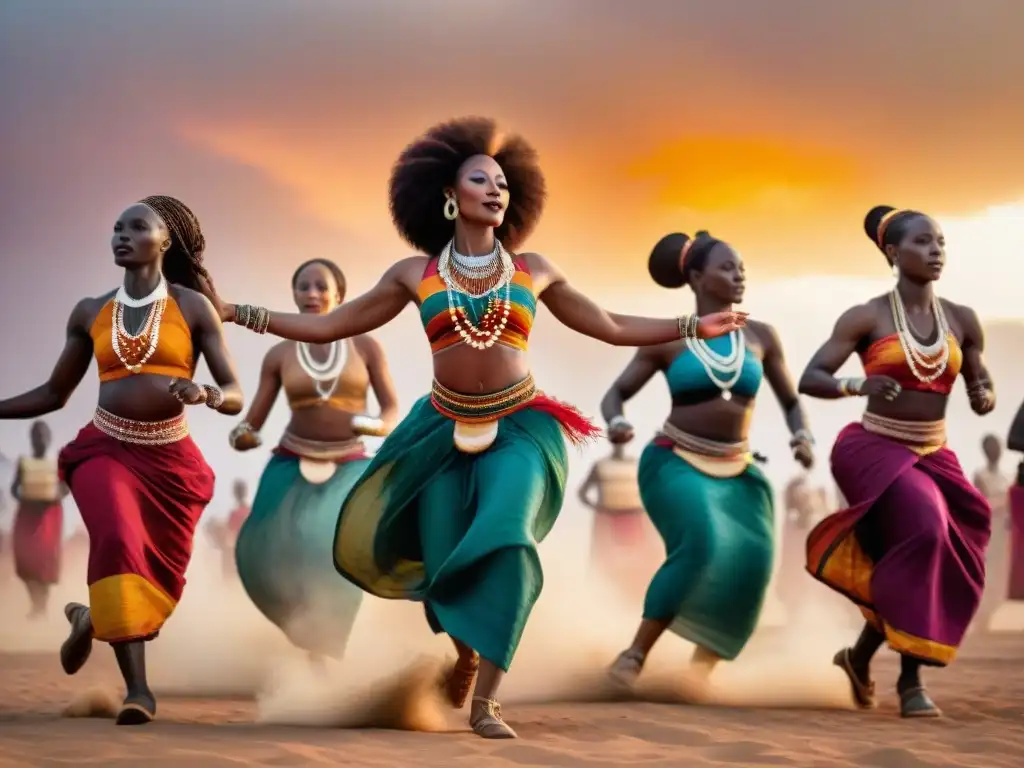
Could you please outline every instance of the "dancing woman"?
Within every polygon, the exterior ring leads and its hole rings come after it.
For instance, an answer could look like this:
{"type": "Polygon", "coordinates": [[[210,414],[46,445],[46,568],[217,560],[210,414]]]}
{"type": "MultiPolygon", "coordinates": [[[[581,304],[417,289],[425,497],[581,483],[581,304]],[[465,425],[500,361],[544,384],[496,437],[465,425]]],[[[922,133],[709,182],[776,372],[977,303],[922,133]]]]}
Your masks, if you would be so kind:
{"type": "MultiPolygon", "coordinates": [[[[774,547],[773,492],[762,472],[755,466],[747,440],[755,399],[763,377],[767,378],[781,406],[793,438],[790,443],[795,459],[807,468],[812,464],[811,436],[776,332],[765,323],[749,322],[746,328],[714,340],[690,339],[641,348],[604,397],[601,408],[612,442],[628,442],[635,434],[622,409],[659,371],[665,375],[673,405],[663,428],[641,455],[638,478],[644,507],[664,541],[668,557],[650,583],[644,604],[642,621],[630,647],[620,654],[609,671],[618,685],[631,686],[640,673],[651,648],[666,629],[694,643],[693,670],[705,677],[718,661],[736,659],[756,627],[772,571],[774,547]]],[[[694,291],[698,316],[731,311],[745,293],[745,272],[741,257],[726,243],[700,231],[694,239],[682,234],[667,235],[655,246],[649,261],[649,273],[659,285],[672,289],[687,285],[694,291]]]]}
{"type": "MultiPolygon", "coordinates": [[[[316,657],[342,656],[364,593],[339,575],[333,565],[333,543],[339,508],[369,462],[361,436],[386,436],[397,420],[397,397],[380,344],[367,335],[322,345],[285,341],[272,348],[263,361],[259,386],[247,416],[231,434],[232,447],[243,452],[261,445],[259,432],[283,386],[293,416],[261,478],[251,514],[240,530],[235,551],[239,576],[251,600],[268,619],[284,631],[292,643],[316,657]],[[382,411],[379,419],[367,416],[367,395],[371,386],[382,411]]],[[[336,309],[344,299],[346,281],[338,265],[321,258],[302,264],[291,278],[295,302],[302,313],[323,315],[336,309]]]]}
{"type": "Polygon", "coordinates": [[[117,719],[118,724],[143,724],[155,718],[156,701],[146,681],[145,642],[155,638],[181,598],[196,525],[214,490],[214,475],[189,434],[183,406],[201,404],[227,415],[240,413],[242,396],[215,310],[199,291],[212,292],[202,260],[205,242],[197,219],[185,205],[173,198],[154,195],[126,209],[115,223],[112,244],[115,263],[124,269],[124,283],[117,291],[78,302],[67,324],[67,342],[47,383],[0,403],[0,419],[33,418],[62,408],[96,357],[100,381],[99,402],[93,419],[59,455],[60,473],[69,486],[89,534],[89,606],[72,603],[64,609],[72,629],[59,654],[65,673],[75,674],[88,659],[94,638],[112,644],[128,693],[117,719]],[[199,357],[204,355],[217,387],[192,382],[199,357]]]}
{"type": "Polygon", "coordinates": [[[58,583],[60,577],[63,528],[63,499],[69,491],[60,480],[56,460],[47,455],[53,440],[50,430],[46,422],[36,421],[30,429],[32,456],[19,459],[10,495],[19,502],[12,530],[12,542],[16,575],[26,586],[31,604],[29,619],[42,618],[46,612],[51,587],[58,583]]]}
{"type": "Polygon", "coordinates": [[[941,714],[920,680],[921,665],[944,666],[950,663],[979,605],[985,581],[985,551],[990,538],[991,512],[987,500],[967,481],[957,457],[946,445],[945,415],[948,399],[958,374],[965,377],[971,409],[980,415],[989,413],[995,405],[994,391],[982,358],[984,337],[974,310],[936,297],[934,287],[945,263],[945,241],[937,222],[917,211],[875,207],[865,218],[865,230],[898,276],[894,290],[844,312],[828,340],[812,358],[800,382],[800,392],[817,398],[868,397],[862,422],[849,424],[838,436],[831,455],[832,473],[849,507],[827,517],[812,530],[807,540],[807,568],[813,576],[857,604],[868,621],[854,647],[841,650],[833,661],[848,675],[856,701],[865,709],[876,704],[869,662],[884,642],[901,655],[901,670],[897,685],[902,717],[935,717],[941,714]],[[866,378],[836,379],[835,373],[855,351],[860,357],[866,378]]]}
{"type": "Polygon", "coordinates": [[[434,379],[430,396],[420,399],[380,448],[342,506],[335,542],[335,563],[342,574],[369,593],[386,598],[424,601],[431,628],[450,635],[460,655],[446,689],[454,707],[462,707],[480,666],[469,719],[474,731],[485,738],[513,738],[515,732],[503,722],[495,697],[502,674],[509,668],[526,622],[543,584],[537,548],[556,520],[563,498],[568,463],[562,435],[579,442],[598,431],[574,409],[538,392],[525,354],[538,300],[566,327],[610,344],[632,346],[663,343],[685,335],[711,337],[742,327],[746,315],[734,312],[659,320],[607,313],[575,289],[549,260],[535,253],[515,253],[537,223],[544,199],[544,183],[535,152],[521,137],[501,137],[491,119],[467,118],[436,126],[404,150],[390,178],[390,210],[399,233],[422,254],[396,262],[370,291],[328,314],[287,314],[221,303],[221,316],[251,329],[309,343],[326,343],[364,334],[394,319],[410,303],[416,304],[433,354],[434,379]]]}

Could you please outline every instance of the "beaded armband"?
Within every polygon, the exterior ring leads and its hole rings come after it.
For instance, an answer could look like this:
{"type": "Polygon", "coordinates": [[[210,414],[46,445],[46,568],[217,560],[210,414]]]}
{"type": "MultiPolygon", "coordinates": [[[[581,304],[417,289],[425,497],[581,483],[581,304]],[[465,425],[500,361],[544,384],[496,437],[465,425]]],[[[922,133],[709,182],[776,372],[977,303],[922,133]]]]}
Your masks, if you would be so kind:
{"type": "Polygon", "coordinates": [[[694,313],[690,315],[684,315],[677,318],[678,329],[680,338],[686,340],[698,338],[697,333],[700,317],[694,313]]]}
{"type": "Polygon", "coordinates": [[[270,312],[266,308],[252,305],[243,304],[236,306],[234,320],[235,324],[240,325],[259,334],[265,334],[269,325],[270,317],[270,312]]]}

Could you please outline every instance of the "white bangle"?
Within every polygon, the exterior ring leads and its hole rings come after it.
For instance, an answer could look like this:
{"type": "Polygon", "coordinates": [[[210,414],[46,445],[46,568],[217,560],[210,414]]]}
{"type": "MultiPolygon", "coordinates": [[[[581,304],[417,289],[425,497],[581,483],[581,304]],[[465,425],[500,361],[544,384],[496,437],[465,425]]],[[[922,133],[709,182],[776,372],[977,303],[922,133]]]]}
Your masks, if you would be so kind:
{"type": "Polygon", "coordinates": [[[613,429],[617,428],[621,426],[629,426],[629,422],[622,414],[615,416],[608,422],[608,428],[613,429]]]}

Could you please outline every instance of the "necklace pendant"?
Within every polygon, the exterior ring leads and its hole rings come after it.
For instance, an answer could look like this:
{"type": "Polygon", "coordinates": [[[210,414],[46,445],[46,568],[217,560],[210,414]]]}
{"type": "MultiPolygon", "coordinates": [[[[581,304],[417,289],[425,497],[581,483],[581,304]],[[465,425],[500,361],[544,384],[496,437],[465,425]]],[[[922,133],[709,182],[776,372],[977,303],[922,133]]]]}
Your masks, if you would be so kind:
{"type": "Polygon", "coordinates": [[[139,374],[142,370],[142,365],[134,364],[136,365],[131,365],[127,366],[129,372],[133,374],[139,374]]]}
{"type": "Polygon", "coordinates": [[[727,401],[731,400],[732,398],[732,394],[730,390],[723,390],[722,394],[722,398],[727,401]]]}

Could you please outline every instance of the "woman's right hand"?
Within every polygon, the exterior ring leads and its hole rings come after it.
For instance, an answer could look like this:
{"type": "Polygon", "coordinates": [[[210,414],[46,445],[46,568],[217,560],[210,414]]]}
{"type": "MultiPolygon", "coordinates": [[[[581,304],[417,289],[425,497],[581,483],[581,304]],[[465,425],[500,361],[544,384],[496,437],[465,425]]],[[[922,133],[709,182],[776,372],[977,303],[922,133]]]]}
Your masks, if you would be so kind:
{"type": "Polygon", "coordinates": [[[891,402],[901,393],[902,389],[901,385],[894,379],[890,377],[881,375],[873,375],[866,378],[860,386],[856,394],[869,397],[876,396],[881,396],[886,400],[891,402]]]}

